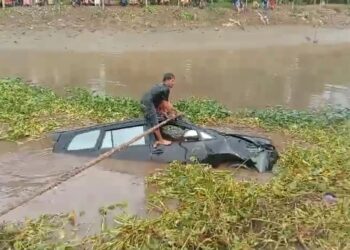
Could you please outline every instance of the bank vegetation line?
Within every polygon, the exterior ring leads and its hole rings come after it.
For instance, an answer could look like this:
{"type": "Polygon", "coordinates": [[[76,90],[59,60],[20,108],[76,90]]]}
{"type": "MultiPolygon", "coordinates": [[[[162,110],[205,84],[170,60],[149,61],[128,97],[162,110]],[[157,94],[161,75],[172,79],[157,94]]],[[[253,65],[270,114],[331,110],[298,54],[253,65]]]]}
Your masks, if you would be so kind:
{"type": "Polygon", "coordinates": [[[151,133],[155,130],[159,128],[167,123],[173,119],[177,118],[181,114],[178,114],[173,117],[168,118],[162,122],[155,126],[149,129],[143,133],[124,143],[117,147],[113,148],[109,151],[102,154],[96,158],[78,167],[72,168],[74,169],[60,176],[59,179],[47,187],[41,190],[18,202],[4,210],[0,212],[0,217],[21,206],[27,203],[33,199],[54,188],[73,177],[91,167],[115,153],[118,152],[127,147],[131,144],[137,141],[143,137],[151,133]]]}

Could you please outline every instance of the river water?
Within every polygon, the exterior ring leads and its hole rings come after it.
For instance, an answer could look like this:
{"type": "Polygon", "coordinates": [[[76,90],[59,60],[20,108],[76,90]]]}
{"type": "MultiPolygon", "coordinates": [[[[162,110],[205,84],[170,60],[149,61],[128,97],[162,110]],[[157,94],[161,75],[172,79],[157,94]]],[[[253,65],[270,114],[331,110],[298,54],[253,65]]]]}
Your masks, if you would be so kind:
{"type": "Polygon", "coordinates": [[[8,50],[0,52],[0,76],[18,76],[34,83],[49,87],[63,94],[66,87],[83,87],[99,93],[117,96],[128,96],[138,99],[152,85],[160,81],[164,72],[173,72],[177,78],[177,83],[170,97],[176,100],[192,96],[216,99],[232,110],[239,108],[250,108],[280,105],[298,109],[312,108],[319,107],[326,104],[350,107],[350,76],[349,72],[350,58],[350,45],[325,45],[315,46],[308,44],[292,47],[270,47],[255,49],[233,50],[157,51],[105,53],[52,52],[48,51],[8,50]]]}

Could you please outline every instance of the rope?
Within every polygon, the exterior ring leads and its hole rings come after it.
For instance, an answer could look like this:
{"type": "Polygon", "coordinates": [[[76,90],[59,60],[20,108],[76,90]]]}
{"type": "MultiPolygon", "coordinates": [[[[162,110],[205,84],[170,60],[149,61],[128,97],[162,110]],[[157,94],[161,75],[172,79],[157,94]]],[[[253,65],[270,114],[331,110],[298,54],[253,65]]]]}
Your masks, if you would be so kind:
{"type": "Polygon", "coordinates": [[[73,168],[73,170],[61,175],[58,180],[47,187],[20,201],[4,210],[0,212],[0,217],[21,206],[27,203],[33,199],[54,188],[73,177],[87,169],[93,166],[99,162],[107,158],[116,152],[118,152],[147,135],[169,122],[170,120],[175,119],[178,115],[174,116],[176,117],[169,118],[160,123],[144,132],[144,133],[140,135],[135,137],[129,141],[124,143],[117,147],[113,148],[109,151],[102,154],[96,158],[80,166],[73,168]]]}

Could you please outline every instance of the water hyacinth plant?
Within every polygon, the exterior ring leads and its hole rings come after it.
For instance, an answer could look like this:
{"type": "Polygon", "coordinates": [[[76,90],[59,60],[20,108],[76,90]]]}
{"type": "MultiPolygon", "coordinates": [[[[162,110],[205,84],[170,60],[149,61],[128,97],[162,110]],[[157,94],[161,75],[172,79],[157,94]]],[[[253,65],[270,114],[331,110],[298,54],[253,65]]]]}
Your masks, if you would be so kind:
{"type": "MultiPolygon", "coordinates": [[[[20,79],[0,79],[0,105],[2,109],[0,116],[0,138],[14,140],[29,137],[37,137],[45,133],[58,128],[83,125],[89,124],[124,120],[141,116],[141,107],[139,101],[124,97],[99,96],[80,88],[68,89],[65,96],[59,96],[52,91],[41,87],[28,85],[20,79]]],[[[229,116],[229,111],[217,102],[210,100],[200,100],[192,98],[187,100],[181,100],[174,105],[182,111],[192,120],[196,122],[223,118],[229,116]]]]}

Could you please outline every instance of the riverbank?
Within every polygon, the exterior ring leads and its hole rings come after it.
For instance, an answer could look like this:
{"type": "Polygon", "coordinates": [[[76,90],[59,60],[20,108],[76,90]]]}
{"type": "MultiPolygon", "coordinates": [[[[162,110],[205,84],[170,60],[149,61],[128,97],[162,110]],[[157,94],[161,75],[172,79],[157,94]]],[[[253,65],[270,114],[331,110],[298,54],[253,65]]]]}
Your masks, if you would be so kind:
{"type": "Polygon", "coordinates": [[[63,6],[60,13],[55,7],[10,8],[0,13],[0,49],[25,49],[89,52],[118,52],[144,50],[178,50],[211,49],[218,48],[222,49],[255,48],[280,45],[297,45],[306,43],[319,44],[345,43],[350,41],[349,29],[350,23],[350,12],[347,5],[308,6],[298,6],[294,7],[282,5],[267,13],[270,21],[268,25],[263,24],[255,10],[250,8],[246,12],[238,14],[229,8],[213,7],[205,9],[189,8],[180,8],[172,6],[152,6],[148,8],[132,7],[123,8],[119,7],[110,7],[103,11],[99,8],[89,7],[74,8],[69,6],[63,6]]]}
{"type": "Polygon", "coordinates": [[[122,32],[114,33],[103,30],[94,32],[84,31],[79,32],[68,29],[60,31],[53,30],[33,31],[23,31],[21,28],[14,31],[0,31],[0,50],[27,50],[79,52],[121,53],[131,51],[187,51],[214,50],[219,48],[221,50],[251,49],[278,46],[295,46],[304,44],[317,45],[323,45],[344,44],[350,42],[350,29],[322,28],[314,29],[316,28],[305,26],[272,26],[270,27],[250,27],[243,31],[239,30],[225,29],[216,30],[209,28],[203,28],[194,30],[145,32],[138,33],[122,32]]]}
{"type": "Polygon", "coordinates": [[[224,3],[215,3],[203,9],[192,7],[183,7],[171,6],[151,5],[147,7],[131,6],[126,7],[114,6],[109,6],[104,10],[97,7],[91,7],[84,6],[76,8],[68,5],[59,6],[27,7],[17,7],[9,8],[0,11],[0,24],[1,30],[12,30],[23,28],[29,31],[38,30],[53,29],[57,30],[72,29],[78,31],[87,30],[93,32],[100,30],[107,30],[117,32],[126,31],[135,32],[165,30],[173,30],[182,31],[190,29],[205,28],[219,28],[244,29],[249,26],[280,25],[301,25],[335,27],[341,28],[350,26],[349,6],[340,4],[314,5],[279,5],[273,10],[269,10],[265,11],[260,8],[254,8],[250,4],[245,11],[238,13],[234,10],[229,2],[224,3]],[[265,15],[268,19],[266,23],[261,19],[259,14],[265,15]]]}

